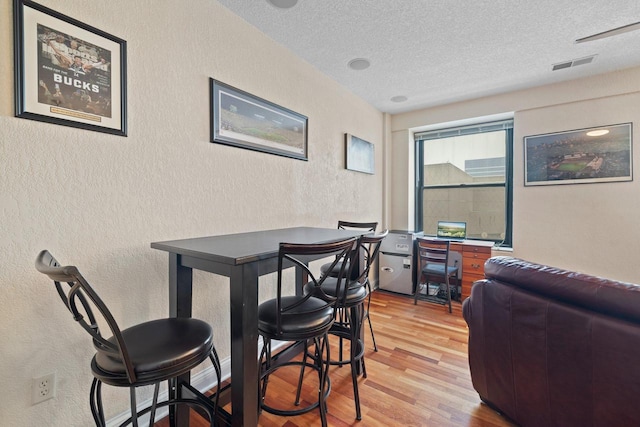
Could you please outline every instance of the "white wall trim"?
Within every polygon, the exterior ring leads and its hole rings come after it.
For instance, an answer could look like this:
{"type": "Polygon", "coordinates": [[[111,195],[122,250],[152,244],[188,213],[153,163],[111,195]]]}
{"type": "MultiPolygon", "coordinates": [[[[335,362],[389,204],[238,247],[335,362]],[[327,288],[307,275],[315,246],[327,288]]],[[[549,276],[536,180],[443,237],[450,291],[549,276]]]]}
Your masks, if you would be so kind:
{"type": "MultiPolygon", "coordinates": [[[[205,391],[214,388],[216,381],[216,375],[214,367],[211,364],[201,371],[191,376],[191,385],[199,391],[205,391]]],[[[127,410],[106,421],[106,427],[117,427],[127,420],[131,415],[129,410],[127,410]]],[[[231,358],[228,357],[221,361],[221,383],[231,376],[231,358]]],[[[169,407],[162,407],[156,413],[155,422],[168,415],[169,407]]],[[[138,403],[137,408],[138,411],[142,410],[152,404],[152,397],[142,402],[138,403]]],[[[272,351],[276,351],[287,344],[287,342],[272,341],[272,351]]],[[[142,426],[148,426],[149,422],[149,415],[147,414],[139,418],[139,424],[142,426]]],[[[165,389],[160,392],[158,399],[161,402],[167,400],[169,391],[165,389]]],[[[258,354],[260,354],[262,347],[262,340],[260,339],[258,343],[258,354]]]]}
{"type": "MultiPolygon", "coordinates": [[[[212,365],[195,374],[191,378],[191,385],[198,390],[202,391],[212,389],[216,383],[216,377],[215,370],[212,365]]],[[[119,426],[131,416],[129,409],[110,419],[106,423],[107,427],[115,427],[119,426]]],[[[230,377],[230,358],[221,361],[222,382],[230,377]]],[[[162,407],[156,412],[155,421],[157,421],[168,415],[169,407],[162,407]]],[[[137,410],[139,411],[151,405],[152,397],[142,402],[139,402],[137,410]]],[[[149,422],[149,414],[139,418],[139,424],[142,426],[148,426],[149,422]]],[[[159,401],[165,401],[168,397],[168,391],[165,385],[165,390],[161,391],[159,395],[159,401]]]]}

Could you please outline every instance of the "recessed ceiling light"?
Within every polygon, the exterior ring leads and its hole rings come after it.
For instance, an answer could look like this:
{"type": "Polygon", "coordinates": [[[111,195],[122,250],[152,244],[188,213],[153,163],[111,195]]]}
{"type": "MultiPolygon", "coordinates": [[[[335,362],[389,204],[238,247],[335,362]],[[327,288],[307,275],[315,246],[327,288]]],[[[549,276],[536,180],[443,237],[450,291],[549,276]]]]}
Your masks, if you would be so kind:
{"type": "Polygon", "coordinates": [[[609,133],[609,130],[607,129],[598,129],[600,130],[595,130],[588,132],[587,133],[588,136],[600,136],[605,135],[609,133]]]}
{"type": "Polygon", "coordinates": [[[395,96],[389,99],[393,102],[397,102],[398,103],[407,101],[409,99],[405,96],[395,96]]]}
{"type": "Polygon", "coordinates": [[[291,8],[295,6],[297,4],[298,0],[267,0],[267,2],[274,6],[278,8],[285,9],[291,8]]]}
{"type": "Polygon", "coordinates": [[[358,58],[351,60],[348,64],[349,68],[350,68],[354,70],[363,70],[369,67],[371,65],[370,64],[369,60],[362,58],[358,58]]]}

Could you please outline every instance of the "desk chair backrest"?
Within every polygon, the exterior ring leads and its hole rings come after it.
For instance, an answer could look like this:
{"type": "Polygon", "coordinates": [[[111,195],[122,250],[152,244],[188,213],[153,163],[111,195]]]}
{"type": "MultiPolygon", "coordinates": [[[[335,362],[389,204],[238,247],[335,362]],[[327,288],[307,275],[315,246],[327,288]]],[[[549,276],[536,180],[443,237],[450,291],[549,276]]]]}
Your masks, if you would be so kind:
{"type": "Polygon", "coordinates": [[[335,307],[337,298],[324,292],[322,285],[329,276],[322,274],[315,276],[308,266],[310,260],[334,256],[334,259],[331,264],[331,269],[339,265],[339,275],[336,284],[336,293],[345,279],[347,260],[351,255],[356,243],[356,238],[350,238],[345,240],[321,244],[303,244],[281,243],[279,249],[276,312],[277,317],[276,321],[278,333],[282,333],[282,318],[286,316],[303,316],[316,312],[320,312],[330,307],[335,307]],[[282,296],[283,280],[283,270],[291,267],[300,268],[308,277],[308,285],[312,284],[314,290],[300,298],[295,298],[291,304],[287,304],[286,296],[282,296]],[[307,300],[315,296],[314,304],[308,304],[307,300]]]}
{"type": "Polygon", "coordinates": [[[106,306],[75,266],[61,266],[58,262],[47,250],[42,250],[38,256],[35,263],[36,270],[49,277],[54,283],[61,300],[81,327],[91,335],[95,349],[99,352],[105,353],[110,357],[120,361],[125,365],[127,378],[130,383],[136,382],[137,378],[120,330],[115,320],[106,306]],[[108,340],[103,337],[98,324],[98,320],[104,320],[112,335],[108,340]],[[92,307],[97,310],[102,318],[97,319],[92,311],[92,307]],[[68,283],[69,289],[65,290],[62,282],[68,283]]]}
{"type": "Polygon", "coordinates": [[[430,239],[420,237],[416,239],[417,243],[417,249],[419,260],[419,271],[423,270],[425,266],[429,266],[436,270],[442,268],[443,276],[445,275],[446,268],[444,267],[449,265],[449,248],[450,242],[446,240],[434,239],[430,239]]]}

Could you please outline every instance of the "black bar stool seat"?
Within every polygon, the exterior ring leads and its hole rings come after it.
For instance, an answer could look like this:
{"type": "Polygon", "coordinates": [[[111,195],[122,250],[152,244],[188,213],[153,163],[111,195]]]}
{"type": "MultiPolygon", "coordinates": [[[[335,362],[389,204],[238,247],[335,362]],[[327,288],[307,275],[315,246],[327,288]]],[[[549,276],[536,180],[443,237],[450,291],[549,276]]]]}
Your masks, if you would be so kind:
{"type": "MultiPolygon", "coordinates": [[[[124,340],[126,344],[131,362],[136,368],[137,377],[136,384],[140,386],[152,384],[187,372],[207,359],[209,355],[213,350],[213,329],[209,324],[198,319],[178,318],[169,318],[151,321],[137,325],[121,331],[124,340]],[[167,337],[172,337],[169,346],[167,342],[167,337]]],[[[119,357],[99,351],[94,357],[91,363],[92,372],[100,381],[113,386],[122,386],[126,387],[130,385],[124,361],[119,357]]],[[[115,343],[113,337],[106,341],[115,343]]]]}
{"type": "MultiPolygon", "coordinates": [[[[343,280],[338,289],[337,288],[336,283],[338,279],[334,277],[328,277],[321,286],[324,293],[333,297],[342,297],[342,296],[347,288],[346,295],[343,300],[341,305],[345,307],[349,307],[363,302],[366,298],[368,294],[367,289],[362,286],[354,286],[354,282],[348,283],[343,280]]],[[[304,287],[304,292],[306,293],[315,292],[313,283],[307,283],[304,287]]]]}
{"type": "Polygon", "coordinates": [[[273,299],[260,304],[258,311],[258,327],[262,335],[277,339],[285,336],[289,339],[295,340],[312,338],[330,327],[334,319],[333,306],[327,306],[325,302],[316,298],[307,299],[303,301],[301,297],[293,296],[283,296],[281,302],[285,306],[295,306],[290,312],[291,316],[282,316],[279,330],[278,325],[278,317],[277,300],[273,299]]]}

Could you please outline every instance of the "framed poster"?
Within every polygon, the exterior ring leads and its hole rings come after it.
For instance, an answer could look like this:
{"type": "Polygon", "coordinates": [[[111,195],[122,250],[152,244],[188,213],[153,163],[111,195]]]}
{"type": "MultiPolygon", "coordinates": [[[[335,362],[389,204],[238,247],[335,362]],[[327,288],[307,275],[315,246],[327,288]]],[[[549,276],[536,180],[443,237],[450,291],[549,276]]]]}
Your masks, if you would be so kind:
{"type": "Polygon", "coordinates": [[[211,103],[211,142],[224,144],[307,161],[307,135],[308,121],[307,117],[213,79],[210,79],[211,103]]]}
{"type": "Polygon", "coordinates": [[[525,181],[525,186],[626,181],[632,181],[632,123],[618,124],[524,137],[525,181]]]}
{"type": "Polygon", "coordinates": [[[345,135],[346,165],[346,169],[371,174],[375,174],[375,148],[373,144],[347,133],[345,135]]]}
{"type": "Polygon", "coordinates": [[[29,0],[14,0],[15,84],[15,101],[16,117],[24,118],[118,135],[126,137],[126,42],[116,37],[29,0]]]}

